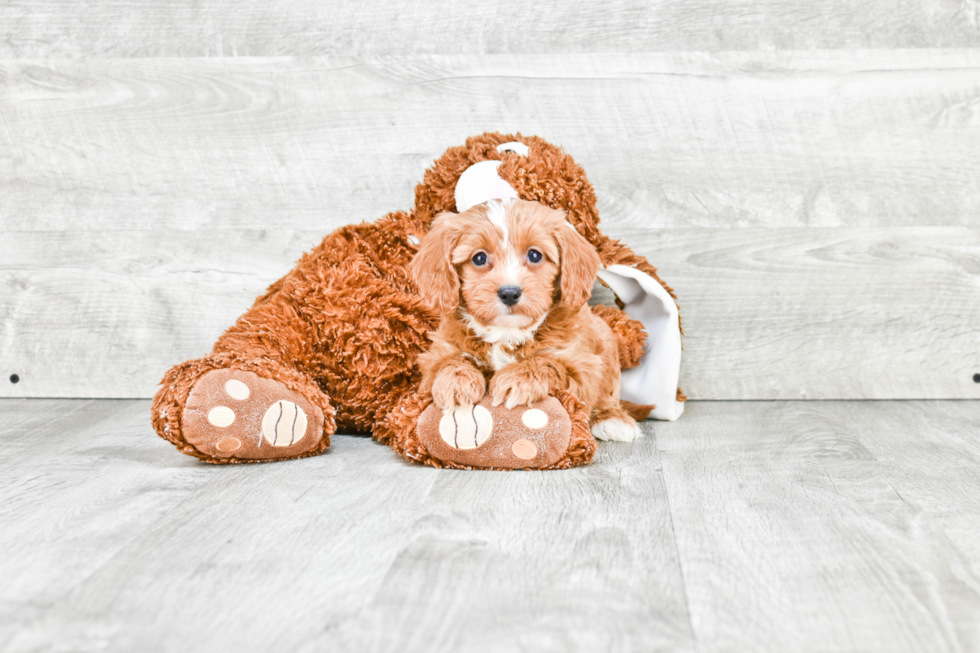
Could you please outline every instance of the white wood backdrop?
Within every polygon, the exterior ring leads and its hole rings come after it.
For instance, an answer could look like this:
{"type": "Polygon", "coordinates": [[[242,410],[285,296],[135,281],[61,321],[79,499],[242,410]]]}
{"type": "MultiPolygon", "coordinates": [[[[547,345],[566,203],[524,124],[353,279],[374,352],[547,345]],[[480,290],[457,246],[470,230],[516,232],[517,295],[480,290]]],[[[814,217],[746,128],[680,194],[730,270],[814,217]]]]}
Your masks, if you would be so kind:
{"type": "Polygon", "coordinates": [[[197,56],[261,56],[343,54],[448,54],[609,52],[937,47],[975,47],[980,45],[980,5],[976,0],[586,0],[531,2],[524,0],[333,0],[329,2],[238,0],[88,0],[6,0],[0,8],[0,56],[25,58],[95,56],[132,57],[197,56]]]}
{"type": "Polygon", "coordinates": [[[226,3],[80,3],[38,1],[5,3],[0,12],[0,396],[148,397],[167,366],[207,352],[213,339],[306,249],[335,227],[411,206],[413,188],[426,166],[447,147],[483,130],[524,131],[561,144],[585,166],[598,191],[605,229],[649,257],[679,293],[686,330],[683,388],[698,399],[980,398],[980,243],[980,50],[977,2],[746,2],[618,3],[600,12],[595,3],[509,4],[450,12],[436,3],[399,5],[332,3],[329,10],[302,3],[230,5],[226,3]]]}

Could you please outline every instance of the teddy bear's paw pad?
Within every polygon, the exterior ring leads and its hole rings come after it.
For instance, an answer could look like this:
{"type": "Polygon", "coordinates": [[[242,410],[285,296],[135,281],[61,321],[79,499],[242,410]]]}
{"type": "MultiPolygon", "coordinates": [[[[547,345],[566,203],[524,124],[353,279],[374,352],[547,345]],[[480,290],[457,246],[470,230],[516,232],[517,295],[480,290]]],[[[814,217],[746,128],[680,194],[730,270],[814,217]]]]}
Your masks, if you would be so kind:
{"type": "Polygon", "coordinates": [[[466,407],[458,407],[454,410],[443,415],[439,422],[439,435],[446,444],[454,449],[467,450],[476,448],[483,444],[491,435],[493,428],[493,418],[489,410],[481,405],[466,407]]]}
{"type": "Polygon", "coordinates": [[[432,456],[441,461],[479,468],[530,469],[545,467],[555,463],[564,455],[569,445],[571,433],[571,420],[559,401],[551,397],[531,407],[517,407],[509,410],[502,406],[493,407],[489,395],[476,405],[459,407],[445,414],[434,405],[430,405],[419,417],[417,432],[419,440],[432,456]]]}
{"type": "Polygon", "coordinates": [[[186,441],[203,453],[213,457],[246,460],[276,459],[292,457],[313,449],[322,438],[323,412],[302,396],[276,381],[260,377],[254,373],[238,370],[222,369],[209,372],[199,379],[190,393],[183,412],[183,433],[186,441]]]}

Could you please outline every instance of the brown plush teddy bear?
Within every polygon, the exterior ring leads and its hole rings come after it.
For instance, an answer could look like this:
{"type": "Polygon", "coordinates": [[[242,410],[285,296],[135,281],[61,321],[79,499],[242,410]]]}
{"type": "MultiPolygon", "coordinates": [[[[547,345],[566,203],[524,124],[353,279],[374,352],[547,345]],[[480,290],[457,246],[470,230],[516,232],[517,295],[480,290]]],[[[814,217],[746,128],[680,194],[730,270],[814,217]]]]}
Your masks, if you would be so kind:
{"type": "Polygon", "coordinates": [[[368,431],[409,459],[439,467],[476,468],[565,468],[589,462],[596,448],[588,417],[575,397],[559,387],[538,406],[508,409],[485,400],[462,415],[459,410],[442,415],[419,390],[418,355],[428,347],[427,335],[438,326],[438,317],[419,295],[407,268],[437,214],[461,211],[493,198],[517,197],[565,211],[569,223],[597,249],[604,266],[598,277],[616,293],[618,307],[593,307],[617,334],[623,371],[621,398],[635,418],[676,419],[684,408],[677,381],[680,358],[680,326],[674,295],[644,258],[600,232],[594,191],[583,171],[565,152],[537,137],[485,133],[448,150],[427,172],[417,188],[414,209],[390,213],[377,222],[346,226],[329,235],[284,277],[273,284],[217,342],[209,355],[177,365],[167,372],[153,401],[152,420],[157,433],[184,453],[212,463],[258,462],[304,457],[322,453],[337,428],[368,431]]]}

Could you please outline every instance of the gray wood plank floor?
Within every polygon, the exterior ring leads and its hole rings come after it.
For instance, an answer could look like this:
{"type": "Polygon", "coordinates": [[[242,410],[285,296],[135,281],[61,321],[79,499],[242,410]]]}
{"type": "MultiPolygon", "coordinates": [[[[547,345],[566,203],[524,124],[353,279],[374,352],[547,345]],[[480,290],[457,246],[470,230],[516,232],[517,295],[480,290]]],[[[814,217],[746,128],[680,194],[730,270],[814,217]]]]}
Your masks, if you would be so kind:
{"type": "Polygon", "coordinates": [[[439,471],[410,465],[367,437],[337,436],[332,451],[315,459],[255,466],[211,467],[182,456],[150,432],[147,400],[0,400],[4,453],[0,465],[0,651],[324,650],[339,651],[561,650],[604,651],[980,651],[980,402],[691,402],[683,421],[643,424],[647,437],[634,444],[604,443],[593,466],[565,472],[509,473],[439,471]]]}

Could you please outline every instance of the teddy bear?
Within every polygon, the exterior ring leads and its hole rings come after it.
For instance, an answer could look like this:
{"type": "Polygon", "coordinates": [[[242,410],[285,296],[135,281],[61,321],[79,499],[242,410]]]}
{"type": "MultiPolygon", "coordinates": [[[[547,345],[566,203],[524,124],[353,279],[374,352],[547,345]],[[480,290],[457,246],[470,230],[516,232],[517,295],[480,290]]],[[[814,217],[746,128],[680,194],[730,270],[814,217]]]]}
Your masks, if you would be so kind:
{"type": "Polygon", "coordinates": [[[647,260],[600,232],[595,193],[582,168],[565,151],[539,137],[487,132],[449,149],[427,170],[416,188],[413,209],[392,212],[377,221],[345,226],[328,235],[287,274],[271,285],[217,341],[209,355],[175,365],[165,375],[152,403],[152,424],[157,433],[184,453],[209,463],[235,463],[283,460],[321,454],[337,429],[368,432],[409,460],[438,467],[473,469],[562,469],[590,462],[597,446],[581,403],[559,387],[539,405],[511,408],[492,406],[487,398],[463,411],[439,412],[421,388],[417,362],[440,318],[419,294],[408,267],[435,217],[444,213],[458,213],[487,200],[510,197],[539,202],[564,212],[570,225],[595,247],[603,264],[598,279],[616,295],[615,306],[596,305],[591,309],[611,326],[617,338],[622,368],[622,403],[635,418],[678,419],[686,399],[677,387],[681,352],[680,318],[675,295],[647,260]]]}

